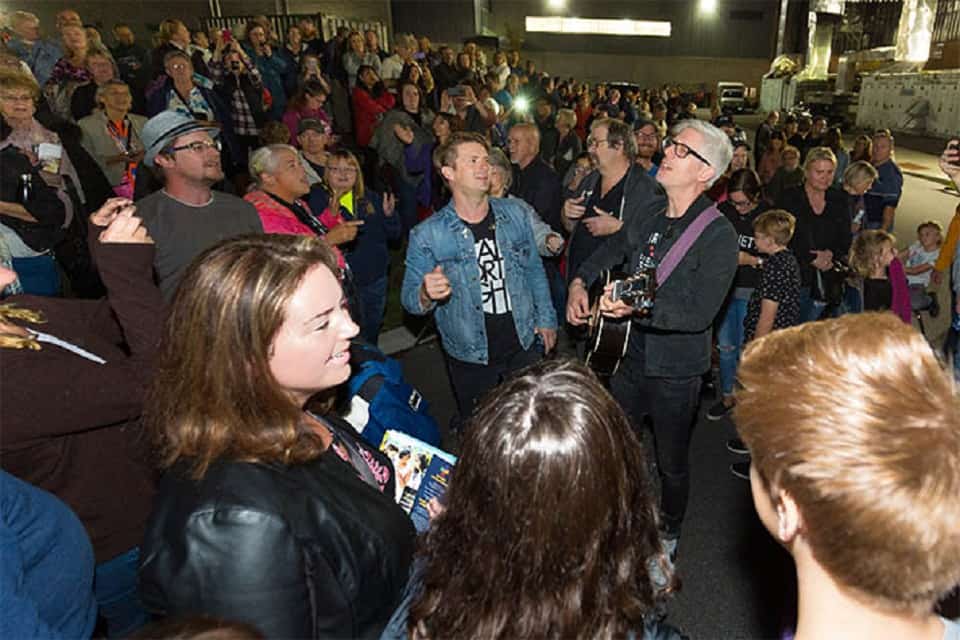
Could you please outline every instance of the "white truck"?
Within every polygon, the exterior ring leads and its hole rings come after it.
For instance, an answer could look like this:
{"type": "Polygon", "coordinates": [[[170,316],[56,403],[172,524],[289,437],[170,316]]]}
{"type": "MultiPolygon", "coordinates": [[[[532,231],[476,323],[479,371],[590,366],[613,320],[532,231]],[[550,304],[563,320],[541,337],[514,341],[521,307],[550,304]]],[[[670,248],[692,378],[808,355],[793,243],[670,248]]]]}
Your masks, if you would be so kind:
{"type": "Polygon", "coordinates": [[[744,84],[739,82],[718,82],[716,92],[717,105],[722,113],[738,113],[743,111],[745,106],[746,88],[744,84]]]}

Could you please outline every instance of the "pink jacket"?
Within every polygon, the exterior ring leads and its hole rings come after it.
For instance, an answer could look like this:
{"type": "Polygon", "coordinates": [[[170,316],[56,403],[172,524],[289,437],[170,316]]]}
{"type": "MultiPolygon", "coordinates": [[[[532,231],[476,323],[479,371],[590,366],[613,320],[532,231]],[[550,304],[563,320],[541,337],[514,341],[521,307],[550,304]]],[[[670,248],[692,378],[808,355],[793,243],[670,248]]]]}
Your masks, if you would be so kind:
{"type": "Polygon", "coordinates": [[[910,301],[909,287],[903,265],[899,259],[894,259],[890,264],[888,268],[888,276],[890,281],[892,294],[891,310],[908,324],[912,324],[912,309],[910,301]]]}
{"type": "MultiPolygon", "coordinates": [[[[297,218],[294,213],[263,191],[258,189],[250,192],[244,196],[245,200],[254,206],[260,218],[265,233],[275,234],[316,236],[312,229],[297,218]]],[[[331,229],[343,220],[339,215],[333,216],[327,211],[317,218],[326,228],[331,229]]],[[[341,269],[345,267],[345,260],[339,249],[335,246],[331,246],[337,256],[338,265],[341,269]]],[[[301,200],[299,202],[309,214],[313,215],[305,201],[301,200]]]]}

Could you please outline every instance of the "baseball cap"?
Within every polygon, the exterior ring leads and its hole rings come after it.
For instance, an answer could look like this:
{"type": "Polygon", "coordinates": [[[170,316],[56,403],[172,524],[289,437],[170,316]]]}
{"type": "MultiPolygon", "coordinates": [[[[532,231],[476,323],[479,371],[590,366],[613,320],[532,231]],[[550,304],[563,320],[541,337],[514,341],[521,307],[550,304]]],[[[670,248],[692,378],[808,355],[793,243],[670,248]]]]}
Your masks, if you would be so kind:
{"type": "Polygon", "coordinates": [[[731,116],[727,115],[721,115],[716,118],[714,125],[718,127],[731,127],[735,126],[734,120],[731,116]]]}
{"type": "Polygon", "coordinates": [[[156,155],[176,139],[181,136],[198,131],[208,131],[214,138],[220,134],[220,126],[214,123],[199,121],[188,115],[178,111],[168,110],[160,113],[149,119],[142,128],[141,137],[145,149],[144,162],[147,166],[153,167],[156,155]]]}
{"type": "Polygon", "coordinates": [[[330,125],[321,119],[313,118],[306,118],[299,121],[297,131],[298,135],[303,133],[308,130],[312,130],[325,135],[331,135],[332,131],[330,125]]]}

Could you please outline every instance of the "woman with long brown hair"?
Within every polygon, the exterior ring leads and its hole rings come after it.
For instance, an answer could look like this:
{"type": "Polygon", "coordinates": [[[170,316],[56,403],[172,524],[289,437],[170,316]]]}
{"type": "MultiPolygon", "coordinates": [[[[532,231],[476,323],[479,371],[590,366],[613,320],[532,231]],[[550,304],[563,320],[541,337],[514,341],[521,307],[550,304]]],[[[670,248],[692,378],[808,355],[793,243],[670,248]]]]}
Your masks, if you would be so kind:
{"type": "Polygon", "coordinates": [[[549,360],[528,368],[487,396],[472,419],[446,497],[446,511],[435,517],[422,545],[420,570],[408,589],[409,610],[400,607],[383,637],[440,638],[677,638],[676,630],[650,621],[659,588],[649,569],[663,566],[655,505],[644,453],[619,405],[584,365],[570,361],[549,360]]]}
{"type": "Polygon", "coordinates": [[[394,471],[387,457],[360,440],[352,427],[332,414],[307,410],[310,399],[331,393],[350,376],[349,346],[358,331],[346,308],[335,256],[320,238],[295,235],[251,235],[231,239],[206,251],[188,269],[175,296],[166,327],[155,382],[147,404],[146,426],[154,438],[164,473],[145,538],[140,573],[141,594],[148,609],[158,615],[203,614],[252,624],[270,638],[376,638],[387,622],[406,582],[416,534],[410,518],[394,502],[394,471]]]}

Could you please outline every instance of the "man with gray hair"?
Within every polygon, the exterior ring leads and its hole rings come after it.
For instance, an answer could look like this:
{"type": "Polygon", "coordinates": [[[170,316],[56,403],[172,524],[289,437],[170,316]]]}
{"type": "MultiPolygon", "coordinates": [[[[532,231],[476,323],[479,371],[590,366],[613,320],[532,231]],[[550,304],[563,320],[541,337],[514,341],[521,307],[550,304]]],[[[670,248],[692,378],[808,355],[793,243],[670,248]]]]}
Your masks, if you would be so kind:
{"type": "Polygon", "coordinates": [[[644,415],[651,416],[656,446],[657,466],[662,485],[660,508],[665,551],[674,558],[689,494],[688,449],[698,410],[701,375],[710,369],[712,325],[733,282],[738,260],[738,236],[731,224],[704,193],[725,170],[732,156],[732,145],[723,131],[701,120],[682,120],[663,142],[664,156],[656,178],[667,194],[666,202],[656,211],[632,217],[579,267],[568,291],[567,320],[574,325],[584,325],[589,312],[587,290],[602,270],[626,263],[629,272],[656,272],[656,296],[652,309],[644,315],[637,314],[633,306],[613,297],[609,286],[600,301],[600,310],[607,316],[633,319],[626,355],[611,380],[610,390],[638,428],[644,415]]]}
{"type": "Polygon", "coordinates": [[[16,11],[10,17],[10,26],[14,36],[7,42],[7,48],[27,64],[41,88],[47,82],[55,65],[63,54],[61,47],[55,41],[42,39],[40,33],[39,20],[36,15],[23,11],[16,11]]]}

